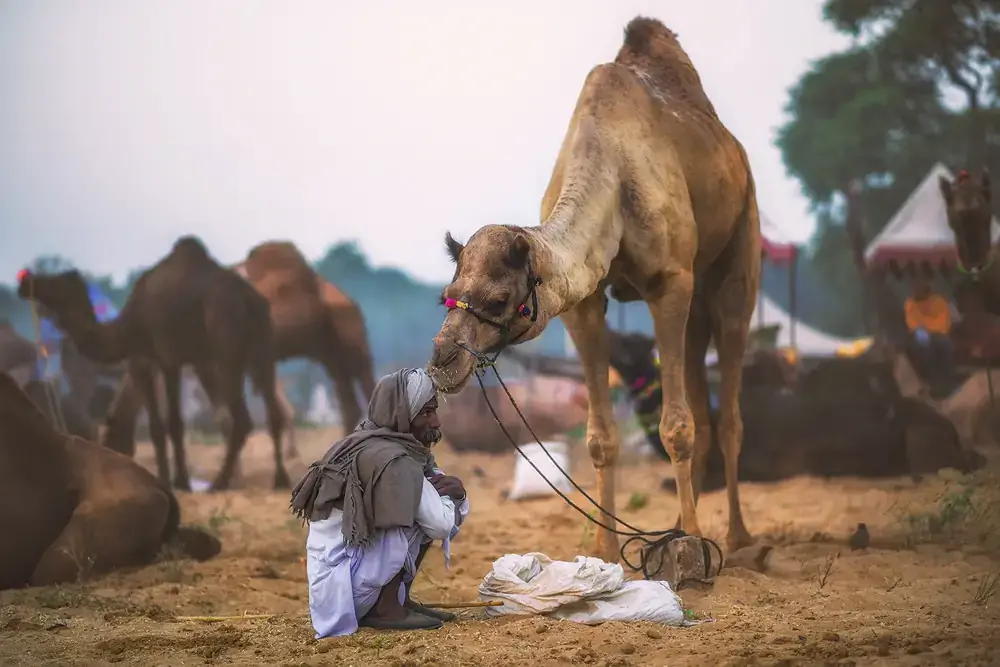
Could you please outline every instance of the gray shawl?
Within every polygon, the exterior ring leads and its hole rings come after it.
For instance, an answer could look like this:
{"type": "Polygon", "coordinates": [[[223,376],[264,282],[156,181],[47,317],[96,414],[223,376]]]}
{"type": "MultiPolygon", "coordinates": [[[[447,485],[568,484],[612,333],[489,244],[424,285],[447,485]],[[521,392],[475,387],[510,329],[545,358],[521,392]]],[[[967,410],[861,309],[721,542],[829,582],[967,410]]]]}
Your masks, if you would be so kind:
{"type": "Polygon", "coordinates": [[[294,514],[303,520],[318,521],[328,518],[333,507],[343,511],[342,533],[348,545],[362,547],[369,545],[376,529],[413,526],[421,495],[424,477],[436,466],[430,450],[410,433],[410,421],[414,411],[410,406],[419,401],[417,410],[434,396],[433,385],[413,375],[423,373],[414,369],[403,369],[380,379],[373,392],[366,419],[351,433],[331,447],[322,459],[312,464],[306,474],[293,490],[290,506],[294,514]],[[408,397],[407,384],[413,389],[419,386],[423,396],[408,397]]]}

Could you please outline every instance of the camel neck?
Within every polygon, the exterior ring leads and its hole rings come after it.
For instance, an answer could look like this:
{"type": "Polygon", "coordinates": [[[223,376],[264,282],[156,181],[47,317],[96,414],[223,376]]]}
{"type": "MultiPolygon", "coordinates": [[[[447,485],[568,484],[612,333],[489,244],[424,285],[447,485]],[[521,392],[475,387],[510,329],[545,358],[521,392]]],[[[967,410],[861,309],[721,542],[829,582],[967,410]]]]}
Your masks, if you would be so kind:
{"type": "Polygon", "coordinates": [[[87,307],[81,309],[75,315],[61,319],[66,330],[81,354],[99,363],[116,363],[125,359],[128,355],[128,339],[126,335],[125,316],[128,310],[128,305],[112,320],[102,323],[98,321],[93,311],[93,305],[88,302],[87,307]]]}
{"type": "Polygon", "coordinates": [[[539,296],[545,310],[553,316],[565,312],[596,291],[608,272],[611,263],[618,251],[621,229],[606,198],[592,196],[585,202],[566,202],[561,198],[551,216],[539,226],[527,229],[535,258],[535,272],[544,280],[539,289],[539,296]]]}

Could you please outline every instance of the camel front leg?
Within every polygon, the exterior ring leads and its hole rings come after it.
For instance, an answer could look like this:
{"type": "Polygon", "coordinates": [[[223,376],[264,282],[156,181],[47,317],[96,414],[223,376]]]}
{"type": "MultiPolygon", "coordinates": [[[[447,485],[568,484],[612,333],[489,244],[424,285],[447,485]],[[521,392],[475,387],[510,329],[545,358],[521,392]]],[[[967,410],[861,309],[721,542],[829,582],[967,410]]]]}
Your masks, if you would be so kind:
{"type": "Polygon", "coordinates": [[[657,291],[646,296],[654,324],[655,336],[661,362],[661,380],[663,403],[659,428],[661,439],[667,449],[675,474],[677,490],[681,506],[681,529],[691,535],[702,535],[697,516],[692,473],[695,433],[693,416],[687,398],[685,382],[686,332],[694,286],[694,277],[690,269],[672,267],[664,272],[657,291]]]}
{"type": "Polygon", "coordinates": [[[186,459],[184,436],[185,427],[181,410],[181,377],[180,368],[163,369],[164,384],[167,407],[167,426],[173,447],[174,457],[174,487],[180,490],[190,491],[191,487],[186,459]]]}
{"type": "Polygon", "coordinates": [[[160,480],[169,486],[171,482],[168,461],[165,430],[161,416],[159,403],[157,399],[155,379],[153,368],[146,361],[136,361],[129,364],[129,372],[146,408],[150,434],[154,448],[158,475],[160,480]]]}
{"type": "MultiPolygon", "coordinates": [[[[615,475],[620,446],[620,435],[613,415],[609,379],[609,343],[605,318],[605,297],[603,293],[595,292],[561,316],[582,361],[589,402],[586,438],[590,455],[595,469],[599,493],[597,500],[606,513],[596,514],[603,524],[617,530],[615,494],[615,475]]],[[[598,526],[597,533],[596,555],[609,563],[617,563],[620,558],[618,535],[598,526]]]]}
{"type": "MultiPolygon", "coordinates": [[[[143,565],[152,561],[162,547],[164,534],[170,512],[170,500],[167,493],[153,486],[125,492],[123,496],[119,485],[105,503],[98,496],[90,500],[86,496],[101,493],[100,489],[90,489],[60,534],[45,551],[36,566],[30,580],[31,586],[41,586],[82,581],[91,575],[121,567],[143,565]]],[[[112,477],[106,480],[106,488],[114,488],[116,480],[112,477]]]]}

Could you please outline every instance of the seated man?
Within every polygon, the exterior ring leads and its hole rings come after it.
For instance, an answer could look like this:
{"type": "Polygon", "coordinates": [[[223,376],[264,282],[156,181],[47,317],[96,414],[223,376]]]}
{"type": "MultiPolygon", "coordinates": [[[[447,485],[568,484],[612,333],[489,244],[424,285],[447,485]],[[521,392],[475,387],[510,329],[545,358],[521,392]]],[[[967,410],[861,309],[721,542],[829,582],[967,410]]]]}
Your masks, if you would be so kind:
{"type": "Polygon", "coordinates": [[[432,540],[441,540],[447,567],[451,542],[470,507],[461,481],[438,470],[430,449],[441,437],[436,388],[425,370],[404,369],[382,378],[373,391],[366,419],[354,431],[335,444],[320,461],[313,464],[293,492],[291,506],[295,514],[310,522],[307,544],[307,570],[310,612],[317,638],[351,634],[361,627],[408,630],[437,628],[455,615],[425,607],[410,600],[411,583],[432,540]]]}
{"type": "Polygon", "coordinates": [[[943,382],[952,372],[953,343],[949,337],[952,323],[950,306],[942,296],[933,292],[929,280],[918,278],[914,281],[912,294],[905,304],[905,318],[908,329],[915,341],[924,352],[924,356],[929,374],[943,382]]]}

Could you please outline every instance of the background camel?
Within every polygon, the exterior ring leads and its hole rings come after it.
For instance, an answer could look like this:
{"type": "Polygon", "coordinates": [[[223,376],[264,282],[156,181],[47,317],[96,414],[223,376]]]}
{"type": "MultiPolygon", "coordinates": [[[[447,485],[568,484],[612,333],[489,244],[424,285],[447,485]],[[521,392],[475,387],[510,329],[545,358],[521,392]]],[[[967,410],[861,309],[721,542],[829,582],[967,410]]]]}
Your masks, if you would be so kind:
{"type": "Polygon", "coordinates": [[[179,528],[179,507],[170,490],[146,470],[129,459],[86,441],[56,432],[7,373],[0,373],[0,533],[7,537],[0,541],[0,590],[17,587],[72,582],[85,575],[150,562],[168,542],[176,544],[180,553],[201,560],[217,555],[222,547],[217,539],[201,531],[179,528]]]}
{"type": "Polygon", "coordinates": [[[290,486],[281,446],[283,419],[275,394],[275,370],[273,339],[268,302],[240,277],[215,262],[198,239],[184,236],[175,243],[169,255],[141,275],[118,317],[106,323],[97,323],[83,279],[76,270],[53,276],[25,275],[18,285],[19,297],[37,300],[56,314],[60,325],[88,358],[105,363],[128,359],[129,373],[147,409],[160,479],[170,483],[164,428],[157,402],[155,382],[158,372],[163,374],[166,391],[170,437],[174,445],[175,487],[191,490],[183,442],[184,426],[180,408],[180,373],[183,366],[191,364],[208,395],[228,408],[226,459],[212,486],[213,490],[227,489],[239,454],[252,428],[243,390],[244,377],[247,373],[266,403],[270,434],[274,442],[276,489],[290,486]]]}
{"type": "Polygon", "coordinates": [[[364,318],[359,306],[335,286],[318,275],[293,243],[274,241],[258,245],[249,252],[245,261],[235,267],[269,302],[274,329],[276,356],[279,361],[302,356],[322,364],[333,382],[345,431],[351,431],[361,419],[362,412],[354,385],[360,385],[366,404],[374,388],[371,355],[364,318]]]}
{"type": "MultiPolygon", "coordinates": [[[[795,476],[880,478],[934,473],[943,468],[954,468],[966,473],[984,466],[985,459],[973,450],[964,448],[956,428],[946,417],[920,399],[904,396],[894,377],[893,358],[835,358],[821,360],[791,384],[782,369],[774,367],[772,358],[759,356],[746,368],[740,399],[744,425],[743,445],[738,466],[741,481],[775,482],[795,476]]],[[[649,411],[648,422],[656,422],[662,401],[654,364],[654,340],[640,334],[612,334],[611,362],[633,388],[631,398],[637,413],[649,411]]],[[[702,490],[706,492],[725,487],[724,460],[718,447],[709,450],[702,490]]],[[[658,433],[647,431],[647,437],[655,452],[666,459],[667,455],[658,433]]]]}
{"type": "MultiPolygon", "coordinates": [[[[752,542],[741,515],[737,475],[742,429],[738,398],[750,323],[759,283],[761,246],[754,182],[744,149],[722,124],[702,87],[697,72],[672,31],[656,20],[637,16],[625,29],[624,42],[614,62],[595,67],[586,79],[542,203],[540,227],[485,226],[463,246],[449,236],[445,239],[457,271],[442,295],[450,309],[436,338],[430,370],[442,391],[455,393],[469,380],[477,355],[538,336],[551,317],[561,316],[584,365],[590,405],[586,439],[597,474],[600,503],[609,515],[615,513],[615,469],[621,440],[611,407],[605,287],[620,301],[644,300],[649,305],[661,358],[662,408],[659,431],[674,464],[681,506],[679,526],[690,534],[701,534],[695,510],[701,475],[711,438],[705,356],[712,338],[718,350],[722,377],[719,437],[724,452],[729,514],[728,546],[733,550],[752,542]]],[[[609,561],[619,560],[617,535],[603,528],[597,534],[597,554],[609,561]]],[[[612,518],[598,515],[612,529],[612,518]]]]}
{"type": "Polygon", "coordinates": [[[995,250],[992,243],[992,196],[990,173],[984,169],[977,183],[966,171],[960,171],[954,183],[942,176],[939,180],[939,186],[946,205],[948,223],[954,235],[960,271],[969,275],[982,286],[986,309],[995,315],[1000,315],[1000,272],[995,263],[995,250]]]}

